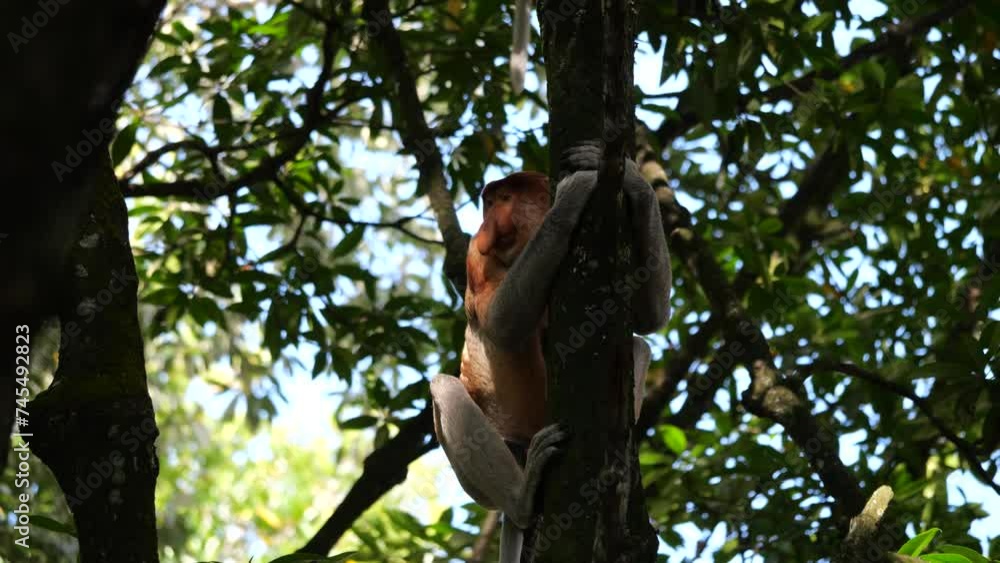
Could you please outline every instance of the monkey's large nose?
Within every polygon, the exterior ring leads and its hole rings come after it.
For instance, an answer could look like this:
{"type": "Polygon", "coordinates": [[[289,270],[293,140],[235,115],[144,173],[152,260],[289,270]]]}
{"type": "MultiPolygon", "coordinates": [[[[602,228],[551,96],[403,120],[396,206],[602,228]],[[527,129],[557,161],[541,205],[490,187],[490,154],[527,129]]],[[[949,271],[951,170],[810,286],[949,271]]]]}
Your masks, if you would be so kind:
{"type": "Polygon", "coordinates": [[[476,240],[476,248],[481,255],[488,255],[494,246],[496,239],[496,227],[493,221],[488,219],[481,227],[475,238],[476,240]]]}

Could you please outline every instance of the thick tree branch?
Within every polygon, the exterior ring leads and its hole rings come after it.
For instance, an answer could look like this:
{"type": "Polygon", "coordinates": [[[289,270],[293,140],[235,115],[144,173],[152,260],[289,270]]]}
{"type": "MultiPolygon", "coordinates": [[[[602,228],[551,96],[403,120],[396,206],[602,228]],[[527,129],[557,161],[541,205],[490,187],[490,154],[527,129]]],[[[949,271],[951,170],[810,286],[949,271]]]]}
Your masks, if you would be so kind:
{"type": "Polygon", "coordinates": [[[549,465],[544,482],[540,515],[529,550],[530,560],[539,563],[571,561],[611,562],[616,561],[646,562],[655,559],[655,535],[649,524],[636,453],[637,432],[633,425],[631,341],[627,300],[613,290],[630,269],[630,228],[619,197],[622,175],[623,154],[634,141],[634,106],[631,98],[634,25],[634,8],[628,0],[608,1],[593,0],[572,6],[574,17],[550,17],[570,6],[547,1],[538,5],[548,76],[550,177],[561,178],[558,165],[566,149],[579,142],[604,137],[605,147],[595,189],[569,241],[569,249],[552,284],[544,343],[547,376],[546,419],[565,425],[574,434],[559,459],[549,465]],[[590,322],[585,313],[610,302],[616,305],[600,323],[596,336],[584,332],[584,340],[570,347],[574,332],[590,322]],[[592,498],[584,499],[580,488],[599,477],[603,485],[592,498]],[[550,533],[557,521],[558,536],[550,533]]]}
{"type": "Polygon", "coordinates": [[[50,386],[29,403],[30,424],[27,428],[32,450],[52,471],[64,491],[78,532],[82,563],[152,563],[158,560],[154,499],[158,462],[154,444],[158,431],[148,390],[137,299],[138,279],[129,243],[126,206],[118,188],[106,144],[96,149],[102,160],[92,177],[94,195],[67,263],[64,293],[58,300],[62,336],[57,369],[50,386]],[[110,302],[99,301],[101,294],[111,295],[110,302]],[[95,468],[107,466],[108,473],[96,473],[95,468]],[[85,495],[78,487],[88,481],[85,495]]]}
{"type": "Polygon", "coordinates": [[[906,558],[896,559],[886,555],[884,546],[876,549],[876,553],[872,553],[872,546],[881,546],[882,542],[878,541],[880,536],[886,531],[886,524],[883,519],[888,506],[894,495],[892,489],[887,486],[881,486],[873,494],[859,514],[851,519],[848,533],[841,547],[841,551],[835,561],[837,563],[854,563],[860,561],[867,561],[873,563],[881,563],[887,561],[920,561],[919,559],[900,556],[906,558]]]}
{"type": "Polygon", "coordinates": [[[396,435],[370,454],[365,460],[363,472],[333,513],[317,532],[298,552],[318,554],[328,554],[342,536],[360,516],[388,491],[405,480],[410,463],[438,446],[433,434],[433,422],[432,409],[429,404],[419,414],[405,422],[396,435]]]}

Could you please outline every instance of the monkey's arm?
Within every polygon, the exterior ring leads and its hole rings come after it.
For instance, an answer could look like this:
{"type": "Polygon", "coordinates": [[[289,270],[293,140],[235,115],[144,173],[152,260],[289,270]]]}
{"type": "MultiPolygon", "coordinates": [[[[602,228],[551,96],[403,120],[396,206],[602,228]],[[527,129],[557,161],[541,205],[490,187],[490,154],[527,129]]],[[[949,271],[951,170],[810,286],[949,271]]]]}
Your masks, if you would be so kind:
{"type": "MultiPolygon", "coordinates": [[[[634,255],[634,269],[628,274],[640,284],[631,296],[634,331],[640,334],[652,333],[663,327],[669,318],[669,301],[672,277],[669,255],[658,202],[652,188],[642,176],[635,162],[627,158],[623,185],[631,218],[634,255]]],[[[575,170],[597,170],[600,164],[602,148],[599,141],[587,141],[576,146],[564,155],[564,164],[575,170]]]]}
{"type": "Polygon", "coordinates": [[[497,290],[481,329],[492,342],[507,349],[518,349],[536,329],[548,302],[551,284],[562,260],[568,250],[571,236],[596,183],[596,171],[574,172],[558,184],[555,202],[537,232],[511,266],[497,290]]]}

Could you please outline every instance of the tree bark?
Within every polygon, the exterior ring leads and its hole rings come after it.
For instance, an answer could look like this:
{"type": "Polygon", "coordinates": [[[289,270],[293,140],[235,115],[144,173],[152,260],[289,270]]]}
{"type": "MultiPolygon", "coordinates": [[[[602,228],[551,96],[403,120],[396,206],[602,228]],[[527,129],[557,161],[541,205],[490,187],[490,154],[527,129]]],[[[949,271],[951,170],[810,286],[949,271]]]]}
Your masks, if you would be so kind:
{"type": "Polygon", "coordinates": [[[128,239],[127,211],[104,144],[101,160],[90,179],[94,196],[81,222],[81,232],[70,252],[63,295],[56,307],[62,331],[58,367],[52,385],[28,405],[31,450],[52,470],[62,488],[75,521],[82,563],[150,563],[158,560],[154,494],[158,465],[154,444],[158,432],[146,383],[143,345],[137,311],[137,275],[128,239]]]}
{"type": "MultiPolygon", "coordinates": [[[[4,76],[18,76],[18,82],[0,90],[0,140],[4,148],[0,157],[0,185],[18,191],[18,204],[0,207],[0,312],[0,324],[6,331],[21,325],[30,326],[30,334],[38,334],[44,319],[56,312],[51,305],[64,291],[61,274],[80,226],[79,219],[93,196],[88,181],[97,165],[96,151],[113,136],[116,110],[144,55],[166,0],[123,2],[104,0],[39,4],[31,0],[0,1],[0,23],[10,47],[0,50],[0,67],[4,76]]],[[[5,467],[10,444],[6,436],[15,420],[14,356],[11,347],[0,351],[0,362],[5,370],[0,376],[0,427],[0,472],[5,467]]]]}

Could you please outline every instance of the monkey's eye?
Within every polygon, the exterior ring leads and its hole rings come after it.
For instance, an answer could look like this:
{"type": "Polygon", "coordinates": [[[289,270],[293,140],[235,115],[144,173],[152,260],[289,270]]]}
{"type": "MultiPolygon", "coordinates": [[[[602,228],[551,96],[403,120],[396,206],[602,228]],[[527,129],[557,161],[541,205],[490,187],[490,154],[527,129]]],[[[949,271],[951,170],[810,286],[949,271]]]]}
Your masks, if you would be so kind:
{"type": "Polygon", "coordinates": [[[501,192],[499,195],[500,200],[506,202],[511,200],[512,198],[512,194],[507,192],[501,192]]]}

